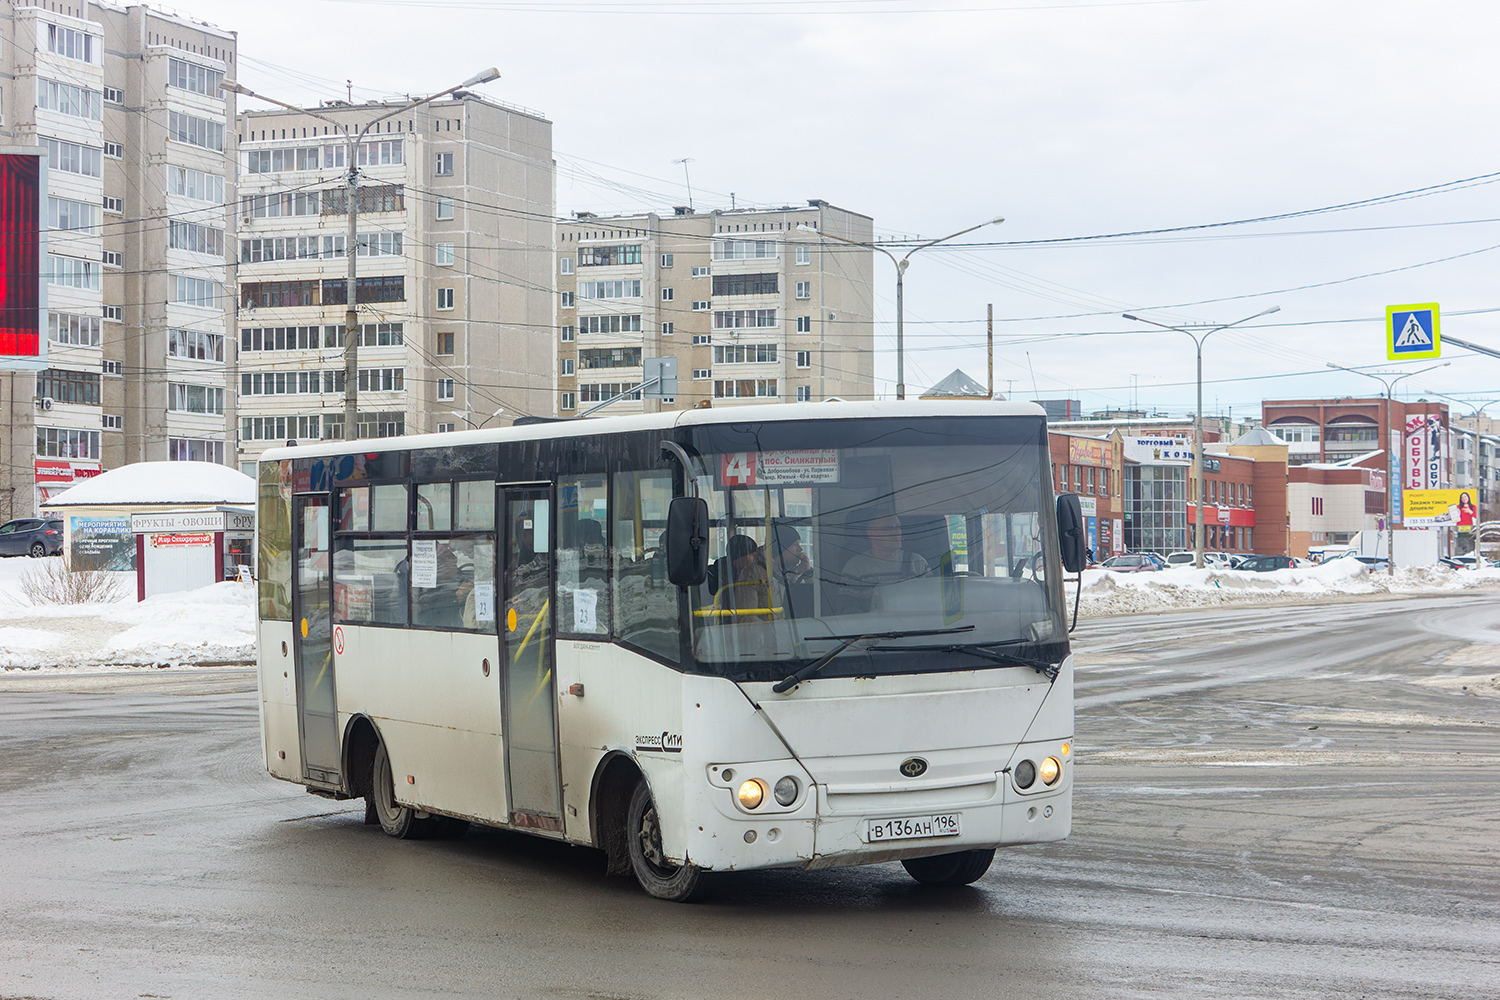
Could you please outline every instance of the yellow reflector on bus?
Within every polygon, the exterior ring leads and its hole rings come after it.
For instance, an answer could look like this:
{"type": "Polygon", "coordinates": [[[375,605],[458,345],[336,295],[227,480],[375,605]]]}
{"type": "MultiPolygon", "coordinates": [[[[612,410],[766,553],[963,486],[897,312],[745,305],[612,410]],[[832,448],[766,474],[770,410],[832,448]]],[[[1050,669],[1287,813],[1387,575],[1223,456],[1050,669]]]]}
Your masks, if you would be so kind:
{"type": "Polygon", "coordinates": [[[517,613],[515,608],[510,608],[507,612],[506,620],[508,631],[513,632],[517,630],[517,613]]]}

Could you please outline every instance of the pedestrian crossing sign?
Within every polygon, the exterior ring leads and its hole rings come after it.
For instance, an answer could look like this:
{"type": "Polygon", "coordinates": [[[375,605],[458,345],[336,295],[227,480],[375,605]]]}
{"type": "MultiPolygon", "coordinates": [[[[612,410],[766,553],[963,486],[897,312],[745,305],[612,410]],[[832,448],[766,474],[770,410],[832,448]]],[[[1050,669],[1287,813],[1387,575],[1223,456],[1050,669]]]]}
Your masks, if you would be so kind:
{"type": "Polygon", "coordinates": [[[1440,357],[1439,307],[1437,303],[1406,305],[1388,306],[1386,310],[1387,322],[1387,347],[1389,360],[1410,360],[1440,357]]]}

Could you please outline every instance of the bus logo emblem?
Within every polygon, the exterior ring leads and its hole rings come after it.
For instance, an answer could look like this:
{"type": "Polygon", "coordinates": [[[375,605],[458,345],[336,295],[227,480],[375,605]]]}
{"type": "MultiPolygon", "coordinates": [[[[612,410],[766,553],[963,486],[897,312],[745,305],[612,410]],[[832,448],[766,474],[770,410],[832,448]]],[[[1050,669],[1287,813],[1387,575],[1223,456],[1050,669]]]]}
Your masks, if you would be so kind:
{"type": "Polygon", "coordinates": [[[912,757],[902,762],[899,767],[900,772],[905,776],[909,778],[915,778],[920,776],[925,773],[928,767],[928,762],[919,757],[912,757]]]}

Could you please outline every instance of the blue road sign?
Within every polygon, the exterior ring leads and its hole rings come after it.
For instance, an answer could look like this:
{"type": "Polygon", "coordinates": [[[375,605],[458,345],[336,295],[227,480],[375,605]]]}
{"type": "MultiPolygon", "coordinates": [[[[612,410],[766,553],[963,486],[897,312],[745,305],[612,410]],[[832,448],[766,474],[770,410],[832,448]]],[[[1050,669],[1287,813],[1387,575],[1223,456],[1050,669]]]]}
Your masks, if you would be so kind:
{"type": "Polygon", "coordinates": [[[1386,337],[1389,360],[1411,360],[1440,357],[1439,307],[1437,303],[1389,306],[1386,310],[1387,320],[1386,337]]]}

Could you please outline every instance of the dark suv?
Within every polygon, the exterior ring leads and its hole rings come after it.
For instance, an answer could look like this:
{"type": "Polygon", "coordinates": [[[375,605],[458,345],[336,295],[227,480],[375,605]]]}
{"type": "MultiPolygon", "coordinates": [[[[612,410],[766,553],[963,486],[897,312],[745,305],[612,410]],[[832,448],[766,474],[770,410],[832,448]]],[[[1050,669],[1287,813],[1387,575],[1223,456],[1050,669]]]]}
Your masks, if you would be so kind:
{"type": "Polygon", "coordinates": [[[13,520],[0,525],[0,556],[30,555],[33,559],[49,555],[61,555],[63,546],[63,524],[61,520],[27,518],[13,520]]]}

